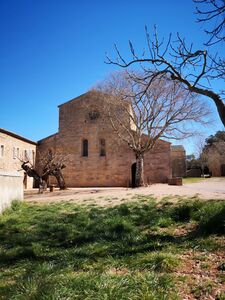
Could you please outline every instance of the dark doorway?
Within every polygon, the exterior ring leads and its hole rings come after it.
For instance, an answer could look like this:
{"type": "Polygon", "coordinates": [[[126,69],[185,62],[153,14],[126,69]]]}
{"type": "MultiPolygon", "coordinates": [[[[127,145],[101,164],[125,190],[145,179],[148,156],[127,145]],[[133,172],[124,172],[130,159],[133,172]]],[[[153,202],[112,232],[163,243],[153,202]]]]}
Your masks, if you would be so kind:
{"type": "Polygon", "coordinates": [[[136,184],[135,185],[136,181],[136,163],[133,163],[131,167],[131,172],[132,180],[131,184],[132,188],[135,188],[136,184]]]}
{"type": "Polygon", "coordinates": [[[221,167],[221,176],[225,176],[225,164],[222,164],[221,167]]]}

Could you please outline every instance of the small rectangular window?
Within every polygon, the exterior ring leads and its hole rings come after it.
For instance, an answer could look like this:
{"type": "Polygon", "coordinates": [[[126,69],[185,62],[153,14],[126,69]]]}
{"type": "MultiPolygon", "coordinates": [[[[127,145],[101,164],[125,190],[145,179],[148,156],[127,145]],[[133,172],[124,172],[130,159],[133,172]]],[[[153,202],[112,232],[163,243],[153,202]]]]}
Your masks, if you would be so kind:
{"type": "Polygon", "coordinates": [[[84,141],[83,139],[82,146],[82,156],[84,157],[88,157],[88,141],[86,138],[84,141]]]}
{"type": "Polygon", "coordinates": [[[26,161],[29,160],[28,153],[28,151],[26,150],[24,150],[24,158],[26,161]]]}
{"type": "Polygon", "coordinates": [[[17,148],[13,147],[13,159],[16,159],[16,149],[17,148]]]}
{"type": "Polygon", "coordinates": [[[4,155],[4,145],[1,145],[0,150],[0,157],[3,157],[4,155]]]}
{"type": "Polygon", "coordinates": [[[19,157],[19,148],[17,148],[16,153],[18,159],[19,157]]]}
{"type": "Polygon", "coordinates": [[[100,139],[100,156],[106,156],[106,146],[105,139],[100,139]]]}
{"type": "Polygon", "coordinates": [[[32,160],[33,166],[35,163],[35,152],[36,151],[32,150],[32,160]]]}

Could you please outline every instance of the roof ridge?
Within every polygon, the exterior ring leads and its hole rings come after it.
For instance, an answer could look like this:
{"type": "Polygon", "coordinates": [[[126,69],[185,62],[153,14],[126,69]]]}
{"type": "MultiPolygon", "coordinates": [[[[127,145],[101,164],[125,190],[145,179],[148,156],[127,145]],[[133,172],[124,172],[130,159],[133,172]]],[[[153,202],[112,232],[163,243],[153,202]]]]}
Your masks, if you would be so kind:
{"type": "Polygon", "coordinates": [[[4,133],[5,134],[9,135],[13,137],[21,140],[32,144],[37,145],[37,142],[35,142],[26,138],[15,133],[4,129],[2,128],[0,128],[0,132],[4,133]]]}
{"type": "Polygon", "coordinates": [[[69,100],[63,103],[58,105],[58,108],[64,105],[79,99],[88,94],[93,93],[101,93],[101,92],[94,89],[92,89],[76,97],[71,99],[72,100],[69,100]]]}

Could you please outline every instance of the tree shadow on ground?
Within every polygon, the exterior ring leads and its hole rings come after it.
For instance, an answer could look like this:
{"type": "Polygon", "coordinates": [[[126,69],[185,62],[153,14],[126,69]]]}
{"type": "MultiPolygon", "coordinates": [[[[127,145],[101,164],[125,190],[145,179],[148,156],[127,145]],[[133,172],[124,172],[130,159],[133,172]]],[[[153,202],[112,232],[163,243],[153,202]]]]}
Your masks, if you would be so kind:
{"type": "Polygon", "coordinates": [[[81,272],[93,270],[101,273],[108,268],[141,268],[155,264],[155,260],[161,268],[165,260],[167,265],[174,264],[174,260],[171,260],[170,253],[175,253],[195,249],[213,250],[222,248],[213,236],[224,234],[225,207],[224,202],[203,202],[199,201],[174,204],[163,203],[159,205],[151,200],[141,203],[124,204],[111,208],[104,208],[88,206],[79,206],[72,204],[61,204],[37,206],[17,203],[0,218],[0,270],[4,271],[0,277],[5,278],[6,282],[2,288],[2,294],[9,294],[17,288],[18,282],[22,282],[28,290],[33,290],[28,284],[30,277],[35,286],[37,298],[32,298],[30,293],[28,299],[38,299],[42,293],[49,292],[51,284],[59,284],[60,280],[56,275],[64,276],[64,272],[81,272]],[[175,229],[182,228],[182,234],[174,234],[175,229]],[[7,281],[9,277],[15,279],[7,281]]]}
{"type": "Polygon", "coordinates": [[[71,205],[68,206],[60,205],[51,206],[49,211],[47,205],[36,211],[34,206],[27,206],[21,207],[17,210],[13,210],[4,216],[0,222],[0,245],[2,250],[0,253],[0,265],[5,265],[25,259],[45,261],[58,261],[67,253],[69,260],[78,257],[84,257],[90,260],[110,255],[122,257],[148,251],[164,250],[168,247],[174,245],[177,247],[191,247],[203,238],[213,234],[224,234],[225,206],[222,202],[216,202],[212,204],[200,202],[189,204],[163,206],[158,207],[154,201],[149,203],[123,204],[113,208],[84,208],[71,205]],[[196,223],[195,227],[184,235],[178,236],[171,233],[160,231],[161,226],[165,228],[184,226],[193,219],[196,223]],[[68,254],[71,253],[72,257],[68,254]]]}

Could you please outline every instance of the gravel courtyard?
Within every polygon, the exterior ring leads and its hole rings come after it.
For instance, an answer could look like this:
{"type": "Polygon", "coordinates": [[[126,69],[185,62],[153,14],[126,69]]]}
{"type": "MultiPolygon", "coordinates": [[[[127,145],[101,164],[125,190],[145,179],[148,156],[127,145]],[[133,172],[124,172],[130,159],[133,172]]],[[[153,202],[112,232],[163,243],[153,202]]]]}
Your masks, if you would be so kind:
{"type": "Polygon", "coordinates": [[[161,199],[165,197],[176,198],[180,196],[184,197],[190,197],[197,196],[203,199],[225,199],[225,178],[212,178],[206,179],[200,182],[185,184],[181,186],[170,186],[166,184],[154,184],[148,187],[140,188],[137,189],[127,188],[70,188],[64,191],[59,191],[57,188],[53,193],[48,191],[43,194],[38,194],[38,189],[29,190],[25,191],[25,200],[28,202],[37,202],[41,203],[61,201],[74,201],[78,203],[88,202],[92,203],[94,202],[100,205],[115,205],[125,201],[129,201],[139,195],[151,195],[157,199],[161,199]]]}

